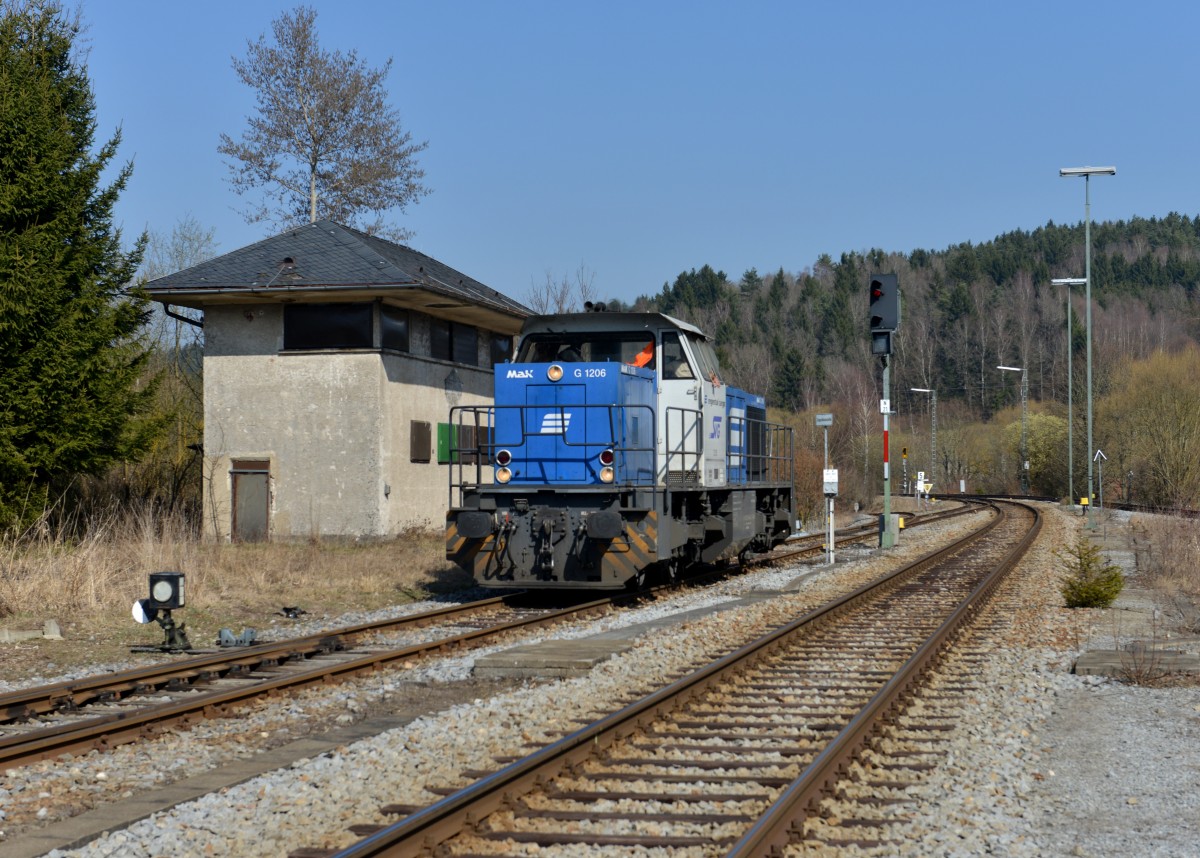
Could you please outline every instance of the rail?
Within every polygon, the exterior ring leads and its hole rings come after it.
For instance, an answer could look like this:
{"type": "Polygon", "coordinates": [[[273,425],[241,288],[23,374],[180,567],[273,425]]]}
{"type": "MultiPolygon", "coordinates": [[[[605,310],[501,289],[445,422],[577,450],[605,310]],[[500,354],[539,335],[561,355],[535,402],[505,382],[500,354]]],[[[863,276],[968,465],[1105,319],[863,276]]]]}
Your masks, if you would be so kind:
{"type": "MultiPolygon", "coordinates": [[[[889,592],[915,576],[948,559],[996,528],[999,518],[982,529],[815,610],[647,696],[616,713],[610,714],[422,809],[396,823],[377,830],[355,844],[332,853],[337,858],[423,854],[497,810],[511,807],[520,797],[566,772],[581,772],[585,761],[682,706],[682,701],[693,700],[722,680],[723,676],[778,650],[795,636],[873,599],[879,591],[889,592]]],[[[786,808],[774,803],[770,821],[757,823],[730,855],[761,855],[764,842],[772,841],[775,848],[794,831],[797,806],[802,816],[816,795],[828,788],[829,779],[837,776],[881,717],[898,710],[916,678],[923,675],[958,628],[977,613],[1006,570],[1018,560],[1036,535],[1041,516],[1032,510],[1034,525],[1008,554],[1000,570],[974,589],[951,611],[951,618],[919,647],[902,670],[873,697],[863,711],[840,732],[835,746],[819,754],[805,772],[817,771],[806,785],[785,788],[786,808]]]]}

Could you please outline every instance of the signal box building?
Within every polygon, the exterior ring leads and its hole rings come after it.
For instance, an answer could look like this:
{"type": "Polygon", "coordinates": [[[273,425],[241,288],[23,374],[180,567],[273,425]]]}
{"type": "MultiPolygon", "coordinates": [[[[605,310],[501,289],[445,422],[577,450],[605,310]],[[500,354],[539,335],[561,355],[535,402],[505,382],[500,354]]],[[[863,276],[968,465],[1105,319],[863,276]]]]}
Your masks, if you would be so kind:
{"type": "Polygon", "coordinates": [[[369,538],[393,536],[413,528],[441,529],[448,500],[450,455],[454,445],[448,418],[451,406],[491,403],[493,393],[492,366],[510,358],[516,333],[530,310],[514,300],[419,252],[328,221],[317,221],[146,284],[147,292],[170,313],[180,306],[204,311],[204,528],[214,539],[255,540],[324,537],[369,538]]]}

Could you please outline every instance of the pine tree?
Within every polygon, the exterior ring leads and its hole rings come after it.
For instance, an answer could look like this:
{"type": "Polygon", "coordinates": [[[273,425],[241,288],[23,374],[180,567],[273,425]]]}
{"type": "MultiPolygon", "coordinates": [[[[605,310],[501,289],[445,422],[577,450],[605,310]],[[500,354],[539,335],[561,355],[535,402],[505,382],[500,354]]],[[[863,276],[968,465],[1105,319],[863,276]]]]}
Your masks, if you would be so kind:
{"type": "Polygon", "coordinates": [[[0,0],[0,529],[35,518],[80,475],[97,473],[144,448],[158,424],[145,416],[153,389],[140,381],[149,353],[137,338],[146,316],[146,297],[127,288],[142,257],[144,235],[130,253],[123,252],[111,212],[132,171],[127,163],[107,187],[100,184],[102,173],[116,155],[119,132],[93,154],[94,100],[84,66],[72,53],[81,26],[54,0],[0,0]]]}

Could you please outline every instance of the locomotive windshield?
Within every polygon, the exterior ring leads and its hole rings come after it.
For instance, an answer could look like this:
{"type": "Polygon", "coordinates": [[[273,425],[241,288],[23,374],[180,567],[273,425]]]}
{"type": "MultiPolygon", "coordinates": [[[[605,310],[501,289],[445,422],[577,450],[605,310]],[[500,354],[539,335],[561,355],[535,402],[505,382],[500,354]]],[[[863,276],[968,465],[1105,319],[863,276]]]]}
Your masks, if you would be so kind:
{"type": "Polygon", "coordinates": [[[715,351],[708,341],[693,338],[689,340],[694,355],[699,365],[700,373],[702,377],[715,383],[720,377],[720,371],[719,362],[715,351]]]}
{"type": "Polygon", "coordinates": [[[611,332],[572,332],[531,334],[522,341],[516,363],[577,362],[618,362],[651,369],[655,367],[655,342],[653,336],[643,331],[629,333],[611,332]]]}

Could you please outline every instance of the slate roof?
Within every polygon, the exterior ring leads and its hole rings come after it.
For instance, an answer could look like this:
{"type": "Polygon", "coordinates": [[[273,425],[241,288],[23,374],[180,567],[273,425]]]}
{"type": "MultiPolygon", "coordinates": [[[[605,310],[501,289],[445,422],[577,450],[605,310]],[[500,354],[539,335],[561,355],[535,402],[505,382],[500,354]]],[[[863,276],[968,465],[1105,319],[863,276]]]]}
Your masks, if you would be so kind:
{"type": "Polygon", "coordinates": [[[494,325],[497,315],[518,323],[533,312],[517,301],[418,251],[323,219],[290,230],[175,273],[148,282],[144,288],[155,301],[202,309],[205,304],[293,301],[335,301],[382,297],[391,302],[445,317],[478,316],[481,309],[494,325]]]}

